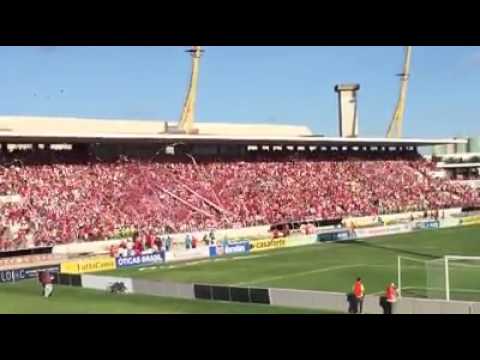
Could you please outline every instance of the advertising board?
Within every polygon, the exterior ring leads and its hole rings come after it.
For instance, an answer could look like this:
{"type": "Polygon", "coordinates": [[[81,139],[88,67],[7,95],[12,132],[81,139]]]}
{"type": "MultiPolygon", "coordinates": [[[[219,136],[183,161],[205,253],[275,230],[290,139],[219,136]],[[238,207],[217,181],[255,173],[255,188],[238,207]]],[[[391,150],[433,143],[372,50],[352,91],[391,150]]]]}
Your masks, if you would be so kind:
{"type": "Polygon", "coordinates": [[[480,224],[480,216],[469,216],[471,217],[460,218],[459,220],[459,224],[462,225],[471,225],[480,224]]]}
{"type": "Polygon", "coordinates": [[[282,238],[278,239],[273,239],[253,240],[249,241],[250,247],[250,251],[253,252],[263,251],[282,248],[286,247],[286,240],[285,238],[282,238]]]}
{"type": "Polygon", "coordinates": [[[286,238],[286,247],[293,247],[310,245],[316,243],[317,238],[316,234],[311,234],[309,235],[293,235],[286,238]]]}
{"type": "Polygon", "coordinates": [[[439,221],[431,220],[427,220],[425,221],[419,221],[414,224],[414,229],[419,230],[426,230],[439,229],[440,227],[440,223],[439,221]]]}
{"type": "Polygon", "coordinates": [[[58,261],[58,257],[52,254],[38,254],[36,255],[31,255],[23,256],[21,255],[10,258],[0,259],[0,267],[7,267],[5,268],[14,267],[24,267],[22,268],[28,267],[34,264],[43,263],[54,263],[58,261]]]}
{"type": "Polygon", "coordinates": [[[412,231],[411,225],[407,224],[398,224],[400,225],[386,226],[378,227],[362,229],[357,229],[354,231],[357,238],[361,238],[372,237],[387,235],[404,233],[412,231]]]}
{"type": "Polygon", "coordinates": [[[0,271],[0,283],[16,282],[24,280],[37,278],[39,271],[48,271],[52,273],[56,273],[60,272],[60,265],[52,265],[50,266],[33,267],[29,268],[10,270],[0,271]]]}
{"type": "Polygon", "coordinates": [[[65,262],[61,263],[61,273],[73,274],[77,274],[90,273],[103,271],[116,270],[116,260],[112,257],[98,257],[100,258],[95,258],[77,261],[73,261],[65,262]]]}
{"type": "Polygon", "coordinates": [[[355,238],[355,234],[352,232],[348,230],[340,230],[338,231],[330,232],[318,233],[317,236],[317,241],[320,242],[330,242],[345,241],[352,240],[355,238]]]}
{"type": "Polygon", "coordinates": [[[210,256],[212,257],[226,255],[231,255],[235,254],[248,253],[250,250],[250,242],[248,241],[240,241],[242,242],[229,243],[225,246],[222,245],[218,246],[211,246],[209,250],[210,252],[210,256]]]}
{"type": "Polygon", "coordinates": [[[144,265],[150,265],[162,263],[165,263],[165,253],[161,254],[162,253],[157,253],[153,254],[145,255],[130,257],[120,257],[116,259],[116,267],[119,268],[126,267],[130,267],[144,265]]]}
{"type": "Polygon", "coordinates": [[[460,219],[456,218],[446,218],[448,219],[444,219],[440,220],[439,225],[440,223],[440,228],[445,228],[456,227],[460,225],[460,219]]]}
{"type": "Polygon", "coordinates": [[[186,250],[187,249],[175,249],[172,251],[166,253],[166,262],[181,261],[185,261],[203,258],[208,258],[210,254],[209,247],[203,246],[199,248],[186,250]]]}

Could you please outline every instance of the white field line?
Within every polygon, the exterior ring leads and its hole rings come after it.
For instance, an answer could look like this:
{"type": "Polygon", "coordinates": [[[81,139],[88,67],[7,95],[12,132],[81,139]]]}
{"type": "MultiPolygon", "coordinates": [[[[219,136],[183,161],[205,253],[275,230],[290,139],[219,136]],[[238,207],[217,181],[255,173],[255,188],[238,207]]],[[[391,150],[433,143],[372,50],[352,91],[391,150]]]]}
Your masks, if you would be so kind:
{"type": "MultiPolygon", "coordinates": [[[[405,287],[401,289],[404,290],[426,290],[441,291],[445,291],[445,289],[444,288],[440,288],[418,287],[405,287]]],[[[455,288],[451,288],[450,291],[451,293],[457,291],[457,292],[474,293],[480,293],[480,290],[478,289],[471,289],[455,288]]]]}
{"type": "MultiPolygon", "coordinates": [[[[160,270],[164,270],[177,269],[187,267],[204,264],[209,263],[214,263],[227,261],[242,260],[254,259],[255,258],[269,257],[271,255],[253,255],[249,256],[243,256],[231,258],[226,257],[224,258],[210,258],[198,261],[183,263],[176,265],[169,265],[158,268],[160,270]]],[[[139,271],[152,270],[156,270],[157,267],[153,266],[153,267],[140,268],[139,271]]]]}
{"type": "Polygon", "coordinates": [[[307,271],[278,276],[260,279],[257,279],[253,281],[238,283],[232,286],[240,286],[259,283],[263,283],[272,281],[281,280],[297,277],[326,272],[351,268],[368,266],[364,264],[356,264],[354,265],[346,265],[336,266],[307,271]]]}
{"type": "Polygon", "coordinates": [[[153,267],[143,267],[138,269],[138,271],[142,272],[143,271],[150,271],[155,270],[158,268],[155,266],[151,266],[153,267]]]}
{"type": "MultiPolygon", "coordinates": [[[[231,258],[228,257],[224,258],[219,258],[215,259],[209,258],[202,260],[193,262],[181,263],[177,265],[170,265],[158,267],[158,270],[165,270],[176,269],[198,265],[206,263],[212,263],[220,261],[230,261],[247,260],[259,258],[271,257],[278,256],[300,252],[305,252],[305,247],[300,247],[296,249],[288,248],[284,249],[280,252],[278,251],[274,253],[269,254],[253,255],[239,256],[231,258]]],[[[143,269],[138,271],[144,271],[150,269],[150,266],[145,268],[140,268],[143,269]]],[[[347,244],[334,244],[337,246],[344,246],[347,244]]],[[[325,247],[321,251],[327,250],[330,248],[325,247]]],[[[316,246],[326,246],[323,244],[319,244],[316,246]]]]}
{"type": "Polygon", "coordinates": [[[177,265],[173,265],[162,267],[159,268],[162,269],[174,269],[188,267],[212,262],[211,259],[208,259],[204,260],[185,263],[177,265]]]}
{"type": "MultiPolygon", "coordinates": [[[[281,249],[269,254],[240,256],[228,258],[206,259],[198,261],[183,263],[176,265],[169,265],[156,268],[159,270],[167,270],[183,268],[208,263],[212,263],[224,261],[233,261],[246,260],[279,256],[301,252],[305,252],[306,250],[304,246],[297,248],[289,248],[281,249]]],[[[242,285],[258,283],[266,281],[270,281],[286,279],[292,277],[297,277],[312,274],[325,272],[348,268],[359,267],[381,267],[390,268],[395,266],[393,265],[373,265],[359,264],[357,265],[342,265],[329,268],[319,269],[299,273],[295,273],[282,276],[273,277],[249,282],[243,282],[235,285],[242,285]]],[[[316,246],[315,251],[327,251],[333,248],[344,247],[350,246],[348,244],[335,243],[331,244],[318,244],[308,245],[308,247],[316,246]],[[328,245],[334,245],[332,247],[328,245]]],[[[411,269],[421,269],[424,267],[412,266],[407,266],[404,268],[411,269]]],[[[155,268],[145,267],[147,268],[140,268],[139,271],[154,270],[155,268]]]]}
{"type": "Polygon", "coordinates": [[[270,255],[264,254],[266,255],[252,255],[242,256],[230,258],[232,260],[247,260],[259,258],[270,257],[272,256],[270,255]]]}
{"type": "Polygon", "coordinates": [[[339,270],[359,267],[382,268],[392,268],[394,265],[383,265],[361,264],[354,264],[352,265],[345,265],[335,266],[313,270],[302,272],[295,273],[279,276],[267,278],[259,279],[253,281],[238,283],[231,286],[239,286],[248,285],[273,281],[280,280],[288,279],[296,277],[300,277],[308,275],[339,270]]]}

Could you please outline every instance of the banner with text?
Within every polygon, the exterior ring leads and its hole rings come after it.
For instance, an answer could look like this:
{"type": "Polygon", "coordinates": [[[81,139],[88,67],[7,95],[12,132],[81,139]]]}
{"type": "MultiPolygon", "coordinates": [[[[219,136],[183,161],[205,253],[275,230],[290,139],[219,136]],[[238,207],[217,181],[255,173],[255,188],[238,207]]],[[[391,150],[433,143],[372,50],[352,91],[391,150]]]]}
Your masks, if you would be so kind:
{"type": "Polygon", "coordinates": [[[480,216],[469,216],[471,217],[460,218],[459,223],[461,225],[471,225],[480,224],[480,216]]]}
{"type": "Polygon", "coordinates": [[[337,230],[339,231],[326,232],[317,234],[317,241],[320,242],[336,242],[353,240],[355,237],[355,233],[349,230],[337,230]]]}
{"type": "Polygon", "coordinates": [[[415,223],[414,228],[414,229],[419,230],[426,230],[439,229],[440,227],[440,222],[435,220],[426,220],[424,221],[419,221],[415,223]]]}
{"type": "Polygon", "coordinates": [[[271,239],[257,240],[253,240],[249,241],[250,245],[250,251],[253,252],[263,251],[277,249],[286,247],[286,240],[285,238],[281,238],[279,239],[271,239]]]}
{"type": "Polygon", "coordinates": [[[286,237],[286,247],[293,247],[311,245],[315,243],[316,243],[317,235],[315,234],[312,234],[308,235],[293,235],[286,237]]]}
{"type": "Polygon", "coordinates": [[[43,271],[48,271],[52,273],[56,273],[60,272],[60,265],[53,265],[51,266],[44,266],[21,269],[12,270],[0,271],[0,283],[16,282],[19,281],[37,278],[38,272],[43,271]]]}
{"type": "Polygon", "coordinates": [[[124,258],[120,257],[116,259],[116,264],[117,268],[130,267],[144,265],[151,265],[165,263],[165,253],[161,254],[162,253],[155,253],[157,254],[152,254],[132,257],[128,257],[124,258]]]}
{"type": "Polygon", "coordinates": [[[72,274],[78,274],[98,272],[104,271],[115,270],[116,268],[116,262],[114,258],[110,257],[102,257],[100,258],[95,258],[77,261],[63,262],[61,265],[61,273],[72,274]]]}
{"type": "Polygon", "coordinates": [[[229,255],[247,253],[250,251],[250,242],[248,241],[239,241],[241,242],[230,243],[224,246],[224,245],[215,246],[211,246],[209,250],[211,258],[212,257],[213,257],[225,255],[229,255]]]}
{"type": "Polygon", "coordinates": [[[399,224],[401,225],[387,226],[377,227],[373,228],[359,229],[354,230],[357,238],[363,238],[380,236],[397,234],[411,232],[412,228],[410,224],[399,224]]]}

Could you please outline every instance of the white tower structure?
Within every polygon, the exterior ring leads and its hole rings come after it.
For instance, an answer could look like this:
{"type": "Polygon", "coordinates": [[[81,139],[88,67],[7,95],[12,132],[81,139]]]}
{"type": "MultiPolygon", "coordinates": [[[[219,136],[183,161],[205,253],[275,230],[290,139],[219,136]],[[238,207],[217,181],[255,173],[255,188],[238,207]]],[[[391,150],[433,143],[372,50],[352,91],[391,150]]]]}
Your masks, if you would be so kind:
{"type": "Polygon", "coordinates": [[[344,85],[339,85],[335,86],[335,90],[338,94],[339,118],[339,133],[340,137],[349,138],[354,138],[359,136],[359,117],[358,110],[357,93],[361,86],[357,84],[346,84],[344,85]]]}

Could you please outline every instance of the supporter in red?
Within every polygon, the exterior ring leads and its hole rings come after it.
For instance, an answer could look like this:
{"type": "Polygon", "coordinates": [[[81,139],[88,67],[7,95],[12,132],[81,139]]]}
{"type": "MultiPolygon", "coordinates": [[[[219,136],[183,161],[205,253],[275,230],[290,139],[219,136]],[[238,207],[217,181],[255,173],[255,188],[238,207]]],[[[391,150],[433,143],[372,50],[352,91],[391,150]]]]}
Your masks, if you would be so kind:
{"type": "Polygon", "coordinates": [[[114,246],[116,245],[111,245],[109,249],[110,256],[113,257],[117,257],[118,253],[118,247],[114,246]]]}
{"type": "Polygon", "coordinates": [[[140,256],[144,250],[143,242],[141,237],[138,233],[134,235],[134,242],[133,249],[135,256],[140,256]]]}
{"type": "Polygon", "coordinates": [[[145,244],[147,249],[153,249],[155,245],[155,237],[150,231],[146,236],[146,244],[145,244]]]}
{"type": "Polygon", "coordinates": [[[157,249],[157,251],[161,251],[162,247],[163,249],[164,243],[162,239],[162,236],[158,235],[155,238],[155,245],[157,249]]]}
{"type": "MultiPolygon", "coordinates": [[[[480,194],[467,186],[429,176],[435,165],[415,154],[365,153],[359,154],[331,152],[293,155],[257,154],[255,158],[247,156],[242,159],[197,159],[195,166],[191,160],[161,159],[157,161],[143,160],[130,160],[112,163],[71,159],[71,155],[55,154],[56,161],[36,165],[33,155],[16,154],[25,165],[0,166],[0,194],[18,195],[23,201],[0,205],[0,228],[4,228],[0,237],[3,248],[12,250],[25,247],[107,239],[117,236],[120,231],[134,226],[147,233],[152,229],[164,229],[163,233],[194,233],[213,228],[228,228],[337,218],[347,216],[372,216],[404,211],[476,206],[480,205],[480,194]]],[[[146,247],[151,246],[151,239],[146,239],[146,247]]]]}

